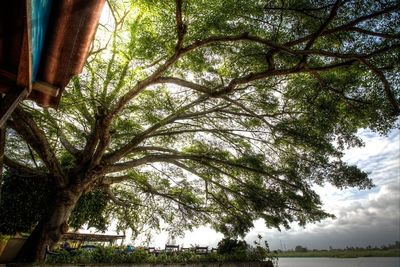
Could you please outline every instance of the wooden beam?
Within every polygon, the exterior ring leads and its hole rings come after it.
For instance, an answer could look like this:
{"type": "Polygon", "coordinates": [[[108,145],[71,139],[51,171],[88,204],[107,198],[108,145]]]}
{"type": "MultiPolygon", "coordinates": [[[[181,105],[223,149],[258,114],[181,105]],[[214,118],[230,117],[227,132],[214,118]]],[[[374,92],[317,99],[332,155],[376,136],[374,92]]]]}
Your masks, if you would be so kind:
{"type": "MultiPolygon", "coordinates": [[[[56,97],[57,97],[60,91],[60,88],[46,82],[38,80],[32,84],[32,89],[51,96],[56,97]]],[[[17,76],[14,74],[5,70],[1,69],[0,70],[0,77],[10,81],[10,84],[16,82],[17,76]]],[[[6,93],[9,91],[8,88],[2,88],[0,84],[0,93],[6,93]]]]}
{"type": "Polygon", "coordinates": [[[33,83],[32,88],[32,89],[54,97],[57,97],[60,91],[60,89],[52,85],[42,81],[37,81],[33,83]]]}
{"type": "Polygon", "coordinates": [[[26,98],[29,93],[27,89],[26,88],[16,87],[18,88],[14,88],[7,94],[6,94],[0,106],[0,128],[4,126],[7,120],[19,103],[26,98]]]}
{"type": "Polygon", "coordinates": [[[17,76],[13,73],[7,71],[3,69],[0,69],[0,76],[11,81],[15,82],[17,78],[17,76]]]}
{"type": "Polygon", "coordinates": [[[22,87],[26,87],[30,93],[32,86],[32,11],[31,0],[24,0],[25,4],[25,11],[24,9],[25,16],[24,31],[21,50],[18,69],[18,73],[16,79],[16,85],[22,87]]]}

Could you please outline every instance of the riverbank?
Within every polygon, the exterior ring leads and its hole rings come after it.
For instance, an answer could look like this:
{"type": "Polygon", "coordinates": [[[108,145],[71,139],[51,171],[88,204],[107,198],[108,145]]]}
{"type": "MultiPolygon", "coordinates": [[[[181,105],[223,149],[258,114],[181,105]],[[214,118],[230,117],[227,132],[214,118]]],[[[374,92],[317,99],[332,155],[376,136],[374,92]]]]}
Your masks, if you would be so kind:
{"type": "Polygon", "coordinates": [[[271,262],[267,261],[263,261],[259,262],[225,262],[221,263],[213,262],[191,263],[185,264],[180,263],[178,264],[152,264],[148,263],[132,264],[115,264],[101,263],[73,264],[18,264],[12,263],[5,265],[0,265],[0,267],[61,267],[121,267],[274,267],[271,262]]]}
{"type": "Polygon", "coordinates": [[[305,257],[312,258],[314,257],[319,258],[346,258],[369,257],[400,257],[400,249],[378,250],[373,249],[371,250],[341,250],[319,251],[296,252],[292,251],[286,252],[272,253],[268,255],[271,256],[281,258],[301,258],[305,257]]]}

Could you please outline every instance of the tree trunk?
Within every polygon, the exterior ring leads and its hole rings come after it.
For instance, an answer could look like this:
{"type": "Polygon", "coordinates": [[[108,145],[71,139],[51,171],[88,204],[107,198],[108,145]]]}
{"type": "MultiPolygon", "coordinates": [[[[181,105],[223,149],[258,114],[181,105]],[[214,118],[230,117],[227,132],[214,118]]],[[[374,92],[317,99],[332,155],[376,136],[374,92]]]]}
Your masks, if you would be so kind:
{"type": "Polygon", "coordinates": [[[82,194],[84,188],[68,188],[63,190],[58,193],[50,207],[48,213],[43,217],[29,237],[16,257],[15,262],[41,262],[45,260],[47,247],[51,248],[60,240],[62,236],[68,229],[68,219],[77,202],[82,194]]]}

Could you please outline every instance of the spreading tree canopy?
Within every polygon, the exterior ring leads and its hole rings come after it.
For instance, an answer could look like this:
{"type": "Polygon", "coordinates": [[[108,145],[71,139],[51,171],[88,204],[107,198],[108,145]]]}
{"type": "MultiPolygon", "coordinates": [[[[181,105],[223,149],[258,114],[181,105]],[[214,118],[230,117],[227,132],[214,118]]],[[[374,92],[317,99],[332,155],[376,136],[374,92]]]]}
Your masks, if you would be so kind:
{"type": "MultiPolygon", "coordinates": [[[[370,189],[372,182],[365,173],[341,160],[345,148],[363,145],[356,133],[358,129],[366,127],[383,134],[395,127],[399,110],[399,87],[400,17],[398,1],[348,0],[325,1],[313,0],[259,1],[234,0],[144,0],[126,1],[108,0],[109,5],[95,40],[83,74],[72,80],[58,110],[48,110],[26,103],[18,108],[9,121],[8,144],[5,163],[9,169],[16,169],[26,177],[39,175],[51,180],[57,193],[47,214],[43,216],[24,248],[36,247],[36,254],[20,253],[28,260],[43,254],[43,247],[58,240],[71,213],[80,197],[94,190],[105,192],[98,196],[110,201],[101,212],[104,218],[118,218],[120,228],[132,227],[136,233],[144,231],[143,227],[157,228],[165,222],[177,231],[206,223],[227,235],[242,235],[251,228],[255,219],[262,218],[268,227],[288,227],[291,222],[306,223],[320,220],[331,215],[321,209],[321,200],[312,188],[313,184],[331,183],[339,188],[354,187],[370,189]]],[[[80,226],[88,216],[81,215],[71,222],[80,226]]],[[[80,204],[82,212],[92,205],[80,204]]]]}

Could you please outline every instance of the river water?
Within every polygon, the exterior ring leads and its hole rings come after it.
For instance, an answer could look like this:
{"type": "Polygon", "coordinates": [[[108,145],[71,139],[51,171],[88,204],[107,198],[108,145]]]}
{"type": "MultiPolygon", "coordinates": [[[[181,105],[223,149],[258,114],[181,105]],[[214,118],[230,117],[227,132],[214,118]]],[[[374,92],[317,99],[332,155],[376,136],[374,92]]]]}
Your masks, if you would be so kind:
{"type": "Polygon", "coordinates": [[[306,258],[279,258],[277,267],[400,267],[400,257],[388,257],[384,258],[374,257],[369,257],[367,258],[306,258]]]}

